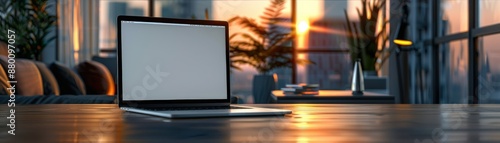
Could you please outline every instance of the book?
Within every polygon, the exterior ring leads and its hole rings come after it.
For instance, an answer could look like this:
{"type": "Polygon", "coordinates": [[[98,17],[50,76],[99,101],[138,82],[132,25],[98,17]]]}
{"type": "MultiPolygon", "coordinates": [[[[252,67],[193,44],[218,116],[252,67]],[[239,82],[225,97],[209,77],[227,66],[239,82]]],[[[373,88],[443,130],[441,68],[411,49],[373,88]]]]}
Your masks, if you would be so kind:
{"type": "Polygon", "coordinates": [[[281,88],[281,90],[285,92],[290,91],[290,92],[294,92],[297,90],[294,88],[281,88]]]}
{"type": "Polygon", "coordinates": [[[319,84],[287,84],[285,88],[281,88],[281,89],[285,95],[318,95],[319,93],[319,84]]]}

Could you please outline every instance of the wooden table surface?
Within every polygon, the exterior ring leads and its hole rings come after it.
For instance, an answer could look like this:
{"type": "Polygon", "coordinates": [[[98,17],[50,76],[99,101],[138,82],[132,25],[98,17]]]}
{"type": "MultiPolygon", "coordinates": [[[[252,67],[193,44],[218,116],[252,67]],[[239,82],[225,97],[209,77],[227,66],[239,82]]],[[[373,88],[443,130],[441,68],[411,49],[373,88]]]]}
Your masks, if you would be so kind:
{"type": "Polygon", "coordinates": [[[6,117],[9,109],[6,104],[0,107],[0,143],[29,142],[157,142],[171,142],[175,143],[186,142],[289,142],[299,143],[320,142],[374,142],[385,143],[389,142],[402,143],[464,142],[500,142],[500,105],[403,105],[387,104],[383,105],[357,104],[342,105],[338,104],[291,104],[257,105],[253,106],[281,108],[293,110],[293,114],[282,116],[223,118],[177,119],[168,119],[132,113],[127,113],[120,110],[114,104],[76,105],[52,104],[54,105],[16,105],[16,136],[7,134],[8,129],[6,117]]]}

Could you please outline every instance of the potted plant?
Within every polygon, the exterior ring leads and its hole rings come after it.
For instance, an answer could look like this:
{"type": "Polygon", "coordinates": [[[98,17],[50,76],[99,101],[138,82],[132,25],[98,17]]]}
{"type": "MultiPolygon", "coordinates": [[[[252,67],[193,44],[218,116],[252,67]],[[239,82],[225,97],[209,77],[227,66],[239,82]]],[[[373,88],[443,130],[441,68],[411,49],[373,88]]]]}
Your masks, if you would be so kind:
{"type": "Polygon", "coordinates": [[[306,60],[296,60],[296,63],[292,62],[293,49],[290,45],[290,41],[294,38],[294,34],[281,29],[277,24],[287,21],[285,18],[280,18],[281,12],[284,8],[284,0],[271,0],[271,4],[266,8],[261,18],[261,23],[256,22],[256,20],[251,18],[237,16],[230,19],[229,23],[236,23],[249,32],[243,32],[232,34],[230,37],[230,48],[231,68],[240,69],[239,65],[249,65],[255,68],[259,74],[254,76],[252,90],[255,103],[268,103],[272,101],[270,96],[271,91],[275,89],[275,82],[271,72],[275,69],[284,67],[289,68],[294,64],[303,64],[310,62],[306,60]]]}
{"type": "Polygon", "coordinates": [[[359,21],[351,21],[345,9],[346,26],[345,24],[346,33],[349,35],[347,39],[349,43],[352,63],[354,63],[357,59],[361,60],[362,69],[366,72],[371,73],[376,75],[381,69],[383,64],[385,63],[388,58],[390,53],[386,45],[389,37],[387,32],[386,27],[389,21],[384,19],[385,17],[381,15],[385,12],[384,8],[386,4],[386,0],[361,0],[361,9],[357,8],[357,12],[359,21]],[[381,24],[378,26],[376,25],[381,24]]]}
{"type": "Polygon", "coordinates": [[[49,34],[54,30],[54,26],[57,20],[57,17],[48,13],[47,9],[52,6],[48,4],[48,0],[20,0],[16,1],[12,0],[8,0],[0,6],[0,29],[0,41],[7,42],[8,38],[7,29],[14,31],[16,36],[16,40],[15,44],[16,48],[16,57],[30,59],[41,60],[41,54],[44,48],[52,41],[56,38],[55,34],[49,34]]]}

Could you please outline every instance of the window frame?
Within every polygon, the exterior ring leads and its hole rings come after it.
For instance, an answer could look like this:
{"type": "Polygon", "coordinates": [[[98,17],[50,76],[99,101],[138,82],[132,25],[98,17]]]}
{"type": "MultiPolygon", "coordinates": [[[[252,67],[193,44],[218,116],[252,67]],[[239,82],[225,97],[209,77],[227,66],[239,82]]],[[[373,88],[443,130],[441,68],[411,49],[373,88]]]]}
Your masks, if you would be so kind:
{"type": "MultiPolygon", "coordinates": [[[[481,37],[496,34],[500,34],[500,23],[490,25],[481,27],[479,24],[480,18],[479,14],[480,10],[479,4],[479,0],[468,0],[468,25],[468,30],[464,32],[457,33],[443,36],[439,36],[437,32],[439,18],[441,1],[433,1],[432,19],[433,27],[433,36],[435,37],[433,40],[433,62],[437,63],[439,59],[437,57],[439,53],[440,44],[446,43],[458,40],[468,40],[468,52],[469,50],[468,58],[469,62],[468,73],[468,84],[469,104],[479,104],[479,55],[479,43],[478,39],[481,37]]],[[[439,69],[438,64],[434,64],[433,69],[434,89],[436,89],[434,92],[434,103],[439,103],[440,96],[439,87],[439,69]]]]}

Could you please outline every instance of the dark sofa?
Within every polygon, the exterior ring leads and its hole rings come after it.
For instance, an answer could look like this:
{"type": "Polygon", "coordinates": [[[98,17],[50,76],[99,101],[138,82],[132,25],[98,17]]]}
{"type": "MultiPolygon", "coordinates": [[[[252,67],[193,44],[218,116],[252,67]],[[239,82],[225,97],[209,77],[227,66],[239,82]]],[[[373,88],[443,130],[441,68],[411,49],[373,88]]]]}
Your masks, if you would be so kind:
{"type": "MultiPolygon", "coordinates": [[[[44,63],[27,59],[15,58],[15,68],[14,79],[10,78],[8,70],[12,67],[12,58],[9,64],[8,53],[0,52],[0,104],[4,104],[8,103],[11,97],[15,97],[15,104],[82,104],[105,103],[114,103],[115,99],[116,86],[112,76],[108,69],[103,65],[94,61],[86,61],[75,66],[74,70],[58,62],[55,62],[48,65],[44,63]],[[9,90],[10,87],[15,87],[15,90],[9,90]],[[17,83],[12,83],[8,81],[17,81],[17,83]],[[16,91],[12,95],[11,91],[16,91]]],[[[0,51],[7,51],[7,45],[0,41],[0,51]]]]}

